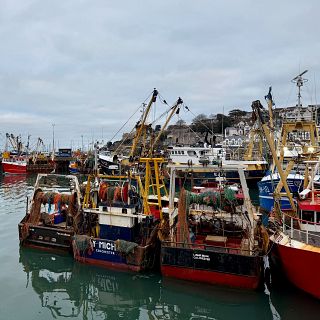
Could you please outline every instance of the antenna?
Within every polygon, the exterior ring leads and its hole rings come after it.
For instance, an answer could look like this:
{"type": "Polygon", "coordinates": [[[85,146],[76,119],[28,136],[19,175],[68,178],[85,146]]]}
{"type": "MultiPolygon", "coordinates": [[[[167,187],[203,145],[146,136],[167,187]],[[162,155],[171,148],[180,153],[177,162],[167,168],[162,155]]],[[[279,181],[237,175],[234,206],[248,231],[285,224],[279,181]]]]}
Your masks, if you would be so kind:
{"type": "Polygon", "coordinates": [[[307,70],[305,70],[305,71],[301,73],[290,81],[297,84],[298,90],[298,107],[302,107],[301,102],[301,87],[302,87],[304,83],[308,81],[308,79],[306,79],[302,78],[303,75],[309,71],[307,70]]]}

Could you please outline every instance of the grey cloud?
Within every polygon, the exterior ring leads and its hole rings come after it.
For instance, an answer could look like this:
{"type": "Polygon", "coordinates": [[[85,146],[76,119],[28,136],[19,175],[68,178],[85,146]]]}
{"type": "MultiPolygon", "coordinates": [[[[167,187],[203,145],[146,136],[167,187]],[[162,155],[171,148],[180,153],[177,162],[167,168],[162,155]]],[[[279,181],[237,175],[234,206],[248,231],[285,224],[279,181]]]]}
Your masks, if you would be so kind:
{"type": "MultiPolygon", "coordinates": [[[[275,100],[280,105],[296,103],[290,80],[302,69],[309,69],[309,93],[304,92],[305,99],[315,96],[314,91],[320,69],[317,52],[320,48],[316,23],[320,5],[317,1],[276,1],[260,2],[251,0],[239,1],[211,1],[207,0],[191,1],[98,1],[73,0],[67,1],[8,1],[1,1],[0,20],[0,110],[8,117],[2,119],[0,131],[9,130],[19,132],[24,118],[31,134],[41,135],[49,141],[51,136],[51,123],[55,123],[58,138],[62,144],[78,140],[82,134],[89,140],[94,136],[112,137],[114,132],[127,120],[154,87],[158,88],[164,97],[173,103],[180,95],[194,113],[218,113],[224,105],[226,113],[236,106],[248,110],[253,99],[263,98],[269,85],[273,85],[275,100]]],[[[188,113],[181,114],[189,120],[194,117],[188,113]]],[[[136,119],[129,123],[134,126],[136,119]]],[[[163,109],[158,105],[157,112],[163,109]]]]}

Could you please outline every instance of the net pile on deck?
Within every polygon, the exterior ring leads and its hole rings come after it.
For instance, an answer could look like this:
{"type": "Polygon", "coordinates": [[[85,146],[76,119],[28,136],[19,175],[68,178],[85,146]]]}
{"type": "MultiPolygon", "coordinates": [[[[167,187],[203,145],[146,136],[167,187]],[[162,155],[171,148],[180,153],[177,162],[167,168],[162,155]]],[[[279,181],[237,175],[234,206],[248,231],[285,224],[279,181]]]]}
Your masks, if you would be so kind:
{"type": "Polygon", "coordinates": [[[128,183],[125,183],[123,187],[117,186],[111,186],[106,183],[107,182],[102,182],[99,187],[99,198],[104,202],[111,206],[114,201],[120,201],[126,203],[128,200],[128,183]]]}
{"type": "Polygon", "coordinates": [[[190,235],[188,223],[188,219],[190,207],[191,204],[197,204],[211,206],[215,210],[223,206],[227,203],[229,204],[233,203],[236,199],[235,195],[235,191],[229,188],[225,188],[223,194],[215,191],[208,191],[201,193],[194,193],[186,191],[183,187],[180,192],[179,200],[178,213],[178,217],[176,238],[178,243],[186,244],[190,242],[190,235]]]}
{"type": "Polygon", "coordinates": [[[41,189],[37,189],[34,195],[33,202],[31,207],[29,216],[28,223],[33,224],[39,224],[41,217],[41,208],[42,204],[49,204],[49,212],[53,204],[57,213],[61,213],[64,206],[66,206],[67,213],[74,217],[78,211],[77,204],[77,197],[76,192],[70,195],[58,193],[50,192],[44,193],[41,189]]]}
{"type": "Polygon", "coordinates": [[[197,204],[210,206],[215,210],[222,207],[225,203],[231,203],[235,201],[236,199],[235,191],[229,188],[224,188],[223,192],[213,191],[208,191],[200,193],[196,193],[185,191],[185,197],[187,197],[187,200],[189,204],[197,204]]]}

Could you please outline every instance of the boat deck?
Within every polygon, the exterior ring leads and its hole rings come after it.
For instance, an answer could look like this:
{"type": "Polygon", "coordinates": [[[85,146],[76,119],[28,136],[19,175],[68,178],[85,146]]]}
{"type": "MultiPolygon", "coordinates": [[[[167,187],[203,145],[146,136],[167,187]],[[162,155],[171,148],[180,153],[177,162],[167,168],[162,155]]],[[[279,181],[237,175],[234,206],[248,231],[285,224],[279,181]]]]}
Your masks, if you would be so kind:
{"type": "Polygon", "coordinates": [[[320,248],[320,234],[316,232],[309,231],[308,234],[308,240],[307,237],[307,233],[304,231],[294,229],[291,237],[291,232],[289,231],[287,232],[289,236],[294,240],[299,241],[304,243],[308,243],[310,245],[315,246],[320,248]]]}

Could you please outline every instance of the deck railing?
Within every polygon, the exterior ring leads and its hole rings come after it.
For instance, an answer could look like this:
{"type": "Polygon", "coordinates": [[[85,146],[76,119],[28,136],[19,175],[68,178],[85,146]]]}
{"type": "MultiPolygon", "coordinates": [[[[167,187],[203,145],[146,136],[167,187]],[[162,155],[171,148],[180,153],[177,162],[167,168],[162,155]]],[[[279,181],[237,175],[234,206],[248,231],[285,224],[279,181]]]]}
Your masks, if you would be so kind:
{"type": "Polygon", "coordinates": [[[283,232],[288,235],[291,239],[304,242],[308,244],[320,247],[320,223],[312,222],[294,217],[291,216],[283,212],[283,218],[284,223],[282,224],[283,232]],[[305,230],[301,230],[302,225],[305,226],[305,230]],[[289,220],[289,225],[285,222],[289,220]],[[297,225],[300,226],[299,228],[294,227],[297,225]],[[315,230],[309,230],[313,228],[315,230]]]}
{"type": "Polygon", "coordinates": [[[187,243],[183,242],[167,241],[163,241],[162,244],[163,247],[171,247],[184,249],[201,250],[219,252],[224,253],[246,255],[257,255],[259,254],[258,250],[250,250],[245,248],[237,247],[229,247],[225,246],[211,245],[204,243],[193,243],[189,242],[187,243]]]}

